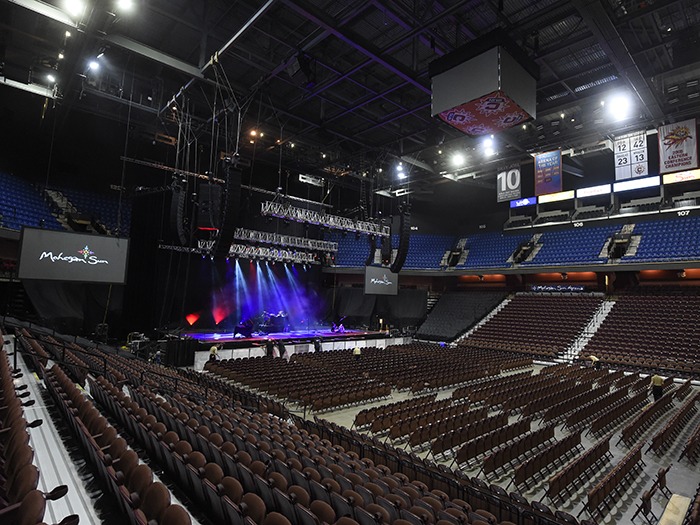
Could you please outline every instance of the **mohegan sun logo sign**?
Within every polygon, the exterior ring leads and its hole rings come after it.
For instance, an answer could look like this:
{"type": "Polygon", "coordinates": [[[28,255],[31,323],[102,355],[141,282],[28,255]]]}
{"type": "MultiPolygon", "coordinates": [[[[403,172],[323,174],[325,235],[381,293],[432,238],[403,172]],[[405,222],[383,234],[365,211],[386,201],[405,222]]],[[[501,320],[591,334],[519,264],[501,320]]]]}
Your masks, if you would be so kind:
{"type": "Polygon", "coordinates": [[[51,251],[43,251],[38,260],[48,260],[52,263],[65,263],[69,264],[80,263],[93,266],[103,264],[109,264],[109,261],[96,257],[94,250],[93,252],[86,243],[85,247],[76,252],[83,257],[79,257],[74,255],[66,255],[62,252],[55,254],[51,251]]]}

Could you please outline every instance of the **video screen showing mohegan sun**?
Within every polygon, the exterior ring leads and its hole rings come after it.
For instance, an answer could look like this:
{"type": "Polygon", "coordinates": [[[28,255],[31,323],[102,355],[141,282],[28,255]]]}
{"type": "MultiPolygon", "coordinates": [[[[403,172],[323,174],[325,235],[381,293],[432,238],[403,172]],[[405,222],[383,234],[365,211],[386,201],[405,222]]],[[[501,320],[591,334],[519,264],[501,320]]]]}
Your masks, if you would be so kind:
{"type": "Polygon", "coordinates": [[[23,228],[21,239],[19,269],[18,274],[20,279],[52,280],[120,284],[125,283],[129,240],[124,238],[72,233],[30,228],[23,228]]]}

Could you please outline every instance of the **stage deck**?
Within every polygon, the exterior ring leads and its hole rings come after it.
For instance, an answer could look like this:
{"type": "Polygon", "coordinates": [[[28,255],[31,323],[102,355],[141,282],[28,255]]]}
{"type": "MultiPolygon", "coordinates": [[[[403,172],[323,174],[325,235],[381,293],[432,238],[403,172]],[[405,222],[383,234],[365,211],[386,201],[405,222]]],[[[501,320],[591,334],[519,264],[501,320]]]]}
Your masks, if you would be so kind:
{"type": "Polygon", "coordinates": [[[344,340],[386,338],[387,332],[355,330],[346,329],[343,333],[329,329],[317,329],[315,330],[297,330],[281,332],[259,333],[253,333],[251,337],[245,337],[235,336],[235,332],[197,331],[187,331],[179,332],[179,335],[192,338],[203,344],[212,343],[224,343],[227,348],[256,346],[262,345],[268,340],[278,341],[287,344],[310,342],[319,338],[323,341],[337,341],[344,340]]]}

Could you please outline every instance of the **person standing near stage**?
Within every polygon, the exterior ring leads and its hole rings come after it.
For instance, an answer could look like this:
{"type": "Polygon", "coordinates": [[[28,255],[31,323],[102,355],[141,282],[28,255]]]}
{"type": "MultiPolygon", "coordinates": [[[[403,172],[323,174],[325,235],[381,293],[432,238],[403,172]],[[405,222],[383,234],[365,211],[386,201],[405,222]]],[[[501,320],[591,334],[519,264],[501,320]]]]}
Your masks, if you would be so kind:
{"type": "Polygon", "coordinates": [[[659,400],[663,395],[663,383],[664,381],[662,377],[657,374],[654,374],[651,379],[652,393],[655,402],[659,400]]]}
{"type": "Polygon", "coordinates": [[[359,361],[361,359],[362,351],[360,347],[358,346],[354,348],[353,353],[354,359],[355,361],[359,361]]]}
{"type": "Polygon", "coordinates": [[[218,350],[220,349],[220,345],[219,344],[215,344],[210,347],[209,361],[217,361],[218,359],[218,350]]]}

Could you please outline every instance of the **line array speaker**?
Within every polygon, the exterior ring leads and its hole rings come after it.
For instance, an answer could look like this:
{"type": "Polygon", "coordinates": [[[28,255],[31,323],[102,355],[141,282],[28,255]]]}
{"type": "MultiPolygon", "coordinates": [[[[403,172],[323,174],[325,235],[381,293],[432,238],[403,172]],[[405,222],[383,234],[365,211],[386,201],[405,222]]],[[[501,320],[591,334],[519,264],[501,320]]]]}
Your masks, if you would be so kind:
{"type": "Polygon", "coordinates": [[[216,184],[208,183],[200,185],[198,198],[197,228],[201,230],[215,230],[219,229],[220,218],[221,214],[222,190],[222,186],[216,184]]]}
{"type": "Polygon", "coordinates": [[[238,213],[241,197],[241,191],[242,171],[237,167],[228,162],[224,161],[224,167],[225,181],[223,203],[224,203],[223,212],[221,216],[221,223],[216,245],[214,249],[214,255],[224,257],[228,255],[237,224],[238,213]]]}
{"type": "Polygon", "coordinates": [[[188,233],[185,229],[184,221],[185,219],[186,191],[177,183],[172,185],[172,192],[170,212],[170,224],[171,234],[175,240],[175,242],[179,242],[181,246],[187,246],[189,238],[188,233]]]}
{"type": "Polygon", "coordinates": [[[365,265],[368,266],[373,264],[376,250],[376,237],[373,235],[369,235],[369,238],[370,248],[368,256],[365,262],[365,265]]]}
{"type": "Polygon", "coordinates": [[[400,236],[398,248],[396,256],[390,268],[390,271],[397,274],[402,268],[406,258],[409,249],[411,225],[410,206],[406,203],[400,217],[400,236]]]}
{"type": "Polygon", "coordinates": [[[381,246],[381,261],[382,265],[389,265],[391,261],[392,247],[391,236],[386,237],[382,237],[381,246]]]}

